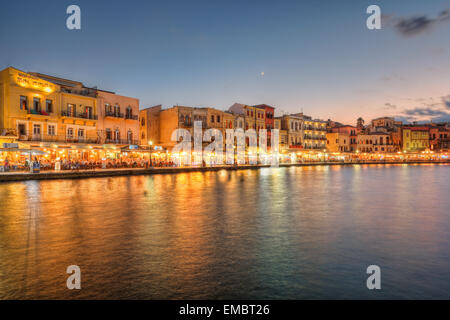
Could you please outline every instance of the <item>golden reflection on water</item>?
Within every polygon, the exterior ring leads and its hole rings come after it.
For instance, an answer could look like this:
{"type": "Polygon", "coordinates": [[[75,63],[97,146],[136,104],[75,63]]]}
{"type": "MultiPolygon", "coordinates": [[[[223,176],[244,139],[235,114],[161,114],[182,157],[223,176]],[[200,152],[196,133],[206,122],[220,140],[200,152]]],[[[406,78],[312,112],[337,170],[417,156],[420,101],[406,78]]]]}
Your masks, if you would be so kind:
{"type": "Polygon", "coordinates": [[[449,297],[443,285],[450,280],[448,247],[450,243],[449,196],[449,166],[424,166],[394,165],[384,166],[357,165],[353,166],[320,166],[231,171],[184,173],[180,174],[14,183],[0,184],[0,298],[194,298],[371,298],[358,281],[365,281],[364,266],[378,263],[392,271],[385,276],[390,280],[383,297],[449,297]],[[78,264],[82,271],[82,291],[68,291],[65,286],[67,265],[78,264]],[[403,285],[413,289],[407,292],[397,289],[403,285]],[[411,275],[422,280],[411,285],[411,275]]]}

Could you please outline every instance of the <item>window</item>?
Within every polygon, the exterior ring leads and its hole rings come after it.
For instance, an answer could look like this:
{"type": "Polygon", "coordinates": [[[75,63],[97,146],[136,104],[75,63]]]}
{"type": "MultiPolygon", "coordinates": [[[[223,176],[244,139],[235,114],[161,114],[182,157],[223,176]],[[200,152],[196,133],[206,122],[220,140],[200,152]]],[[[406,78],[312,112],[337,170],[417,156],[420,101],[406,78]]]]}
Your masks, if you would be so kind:
{"type": "Polygon", "coordinates": [[[67,116],[72,117],[76,116],[75,115],[75,105],[73,104],[67,104],[67,116]]]}
{"type": "Polygon", "coordinates": [[[127,119],[131,119],[132,117],[132,112],[133,114],[132,110],[133,109],[129,106],[126,111],[126,117],[127,119]]]}
{"type": "Polygon", "coordinates": [[[53,111],[53,107],[52,100],[48,99],[46,101],[46,112],[48,113],[52,113],[53,111]]]}
{"type": "Polygon", "coordinates": [[[68,128],[67,131],[67,137],[69,138],[73,138],[74,131],[73,128],[68,128]]]}
{"type": "Polygon", "coordinates": [[[107,103],[106,105],[105,103],[105,110],[106,114],[111,113],[112,113],[112,107],[111,105],[107,103]]]}
{"type": "Polygon", "coordinates": [[[214,123],[214,119],[215,119],[213,114],[212,116],[211,114],[211,122],[214,123]]]}
{"type": "Polygon", "coordinates": [[[55,136],[56,132],[56,130],[55,125],[48,125],[47,132],[49,136],[55,136]]]}
{"type": "Polygon", "coordinates": [[[24,136],[22,135],[26,135],[26,125],[24,124],[18,124],[18,129],[19,135],[24,136]]]}
{"type": "Polygon", "coordinates": [[[217,122],[220,123],[220,117],[221,116],[217,115],[217,122]]]}
{"type": "Polygon", "coordinates": [[[28,110],[28,100],[26,96],[20,96],[20,109],[23,110],[28,110]]]}
{"type": "Polygon", "coordinates": [[[133,139],[133,134],[131,130],[129,130],[127,134],[127,139],[129,144],[131,144],[133,139]]]}
{"type": "Polygon", "coordinates": [[[34,124],[33,127],[33,135],[38,136],[41,134],[41,125],[39,124],[34,124]]]}
{"type": "Polygon", "coordinates": [[[120,113],[120,106],[116,104],[114,107],[114,113],[116,117],[118,117],[120,113]]]}
{"type": "Polygon", "coordinates": [[[93,108],[89,106],[88,106],[86,107],[85,108],[85,115],[87,119],[93,119],[93,108]]]}
{"type": "Polygon", "coordinates": [[[115,131],[115,139],[116,141],[120,140],[120,132],[117,128],[115,131]]]}
{"type": "Polygon", "coordinates": [[[84,138],[85,134],[85,133],[84,129],[79,129],[78,132],[78,137],[80,138],[84,138]]]}
{"type": "Polygon", "coordinates": [[[111,140],[112,138],[112,134],[111,129],[107,128],[106,131],[106,138],[107,140],[111,140]]]}
{"type": "Polygon", "coordinates": [[[34,99],[33,97],[33,107],[34,111],[40,112],[41,111],[40,108],[41,110],[40,102],[40,98],[35,97],[34,99]]]}
{"type": "Polygon", "coordinates": [[[142,118],[141,122],[141,126],[144,127],[145,125],[145,118],[142,118]]]}

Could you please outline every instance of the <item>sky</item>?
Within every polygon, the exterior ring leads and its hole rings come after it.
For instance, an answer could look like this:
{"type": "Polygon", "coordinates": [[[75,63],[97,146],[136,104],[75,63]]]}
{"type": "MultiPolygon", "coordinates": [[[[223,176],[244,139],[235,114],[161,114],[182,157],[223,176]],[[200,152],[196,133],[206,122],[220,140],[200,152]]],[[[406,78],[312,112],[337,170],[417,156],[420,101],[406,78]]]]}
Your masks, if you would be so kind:
{"type": "Polygon", "coordinates": [[[367,121],[378,116],[392,116],[405,121],[431,120],[436,121],[450,121],[450,10],[450,0],[424,0],[268,1],[260,0],[196,1],[143,1],[57,0],[23,1],[3,1],[0,5],[0,69],[12,66],[24,71],[39,72],[75,80],[123,95],[139,98],[141,108],[161,104],[165,107],[176,105],[211,107],[226,110],[235,102],[252,105],[266,103],[276,107],[277,114],[302,112],[315,118],[328,119],[354,125],[359,116],[367,121]],[[69,30],[66,26],[66,9],[71,3],[81,7],[81,30],[69,30]],[[382,30],[368,30],[366,8],[373,3],[381,7],[382,30]]]}

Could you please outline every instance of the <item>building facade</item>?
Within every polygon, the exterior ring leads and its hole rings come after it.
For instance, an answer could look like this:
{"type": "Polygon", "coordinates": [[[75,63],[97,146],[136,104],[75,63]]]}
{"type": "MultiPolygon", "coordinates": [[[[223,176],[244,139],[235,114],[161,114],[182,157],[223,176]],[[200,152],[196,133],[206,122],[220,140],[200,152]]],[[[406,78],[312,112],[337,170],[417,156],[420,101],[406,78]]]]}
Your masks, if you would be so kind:
{"type": "Polygon", "coordinates": [[[430,148],[430,141],[429,128],[425,126],[409,126],[407,127],[403,127],[402,131],[403,143],[403,151],[408,152],[415,152],[422,151],[426,150],[430,148]]]}
{"type": "Polygon", "coordinates": [[[27,73],[11,67],[1,71],[0,119],[2,128],[15,131],[19,141],[37,143],[35,142],[82,143],[99,143],[99,137],[97,132],[98,114],[98,103],[96,90],[84,87],[82,83],[78,82],[34,73],[27,73]]]}
{"type": "Polygon", "coordinates": [[[109,144],[130,145],[139,145],[139,99],[122,96],[114,93],[101,90],[98,90],[98,103],[99,107],[98,116],[98,133],[101,143],[109,144]]]}

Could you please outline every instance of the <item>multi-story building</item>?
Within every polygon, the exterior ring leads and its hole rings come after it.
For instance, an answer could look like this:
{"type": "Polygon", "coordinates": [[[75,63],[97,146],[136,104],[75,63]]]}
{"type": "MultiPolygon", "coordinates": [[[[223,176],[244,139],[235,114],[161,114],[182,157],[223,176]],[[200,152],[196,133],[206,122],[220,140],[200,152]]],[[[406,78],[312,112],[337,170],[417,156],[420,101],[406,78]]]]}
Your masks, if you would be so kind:
{"type": "Polygon", "coordinates": [[[226,111],[224,112],[223,113],[223,126],[224,130],[229,129],[234,129],[235,127],[235,116],[233,113],[226,111]]]}
{"type": "MultiPolygon", "coordinates": [[[[345,134],[348,136],[349,144],[349,152],[352,152],[357,150],[357,128],[353,126],[349,125],[340,125],[333,127],[329,130],[333,133],[345,134]]],[[[328,139],[328,134],[327,136],[327,141],[328,139]]],[[[328,149],[328,145],[327,143],[327,147],[328,149]]]]}
{"type": "Polygon", "coordinates": [[[208,108],[193,108],[192,113],[193,121],[196,122],[201,122],[203,130],[204,128],[205,130],[208,126],[208,108]]]}
{"type": "Polygon", "coordinates": [[[430,149],[434,151],[448,151],[450,148],[450,129],[449,124],[433,124],[429,126],[430,130],[430,149]]]}
{"type": "Polygon", "coordinates": [[[358,134],[357,139],[358,145],[357,150],[361,152],[365,152],[392,153],[398,151],[398,147],[393,142],[390,134],[381,132],[374,132],[370,133],[364,133],[358,134]]]}
{"type": "Polygon", "coordinates": [[[256,108],[254,106],[244,105],[246,104],[235,103],[227,110],[235,114],[242,115],[244,118],[245,123],[244,124],[244,130],[248,130],[252,129],[257,130],[256,112],[256,108]]]}
{"type": "Polygon", "coordinates": [[[278,129],[279,131],[279,152],[283,152],[287,150],[289,145],[288,134],[287,130],[280,129],[282,128],[282,121],[280,117],[278,117],[274,119],[274,129],[278,129]]]}
{"type": "Polygon", "coordinates": [[[326,145],[326,140],[327,122],[320,120],[315,120],[310,117],[303,115],[304,123],[303,121],[304,141],[304,149],[321,149],[319,150],[325,149],[326,145]]]}
{"type": "Polygon", "coordinates": [[[159,135],[160,139],[159,143],[162,147],[170,149],[178,143],[171,140],[173,132],[177,129],[184,129],[188,130],[192,137],[193,134],[193,109],[195,108],[184,106],[175,106],[168,109],[161,110],[159,114],[160,131],[159,135]]]}
{"type": "Polygon", "coordinates": [[[151,107],[140,110],[139,118],[140,126],[140,133],[139,137],[141,146],[147,146],[160,143],[160,114],[162,107],[161,105],[151,107]]]}
{"type": "Polygon", "coordinates": [[[351,139],[349,134],[345,132],[332,132],[326,134],[327,141],[326,144],[326,148],[328,152],[350,152],[351,150],[350,143],[351,139]]]}
{"type": "Polygon", "coordinates": [[[303,113],[298,113],[291,115],[297,117],[302,120],[302,129],[303,133],[302,142],[303,148],[307,150],[317,149],[320,150],[325,149],[326,145],[326,141],[327,121],[320,120],[316,119],[312,119],[312,117],[304,115],[303,113]]]}
{"type": "Polygon", "coordinates": [[[97,128],[101,143],[109,144],[130,145],[135,145],[139,144],[139,100],[135,98],[126,97],[108,91],[98,90],[99,111],[98,112],[98,124],[97,128]]]}
{"type": "Polygon", "coordinates": [[[29,73],[10,67],[0,72],[0,128],[15,130],[19,141],[31,143],[99,143],[99,138],[97,133],[98,109],[97,90],[85,87],[82,83],[70,80],[34,73],[29,73]]]}
{"type": "Polygon", "coordinates": [[[303,120],[302,117],[294,115],[284,115],[280,117],[281,123],[281,129],[286,130],[288,138],[288,149],[294,150],[303,149],[303,135],[302,124],[303,120]]]}
{"type": "Polygon", "coordinates": [[[255,108],[263,110],[264,114],[259,116],[261,117],[257,119],[258,125],[257,123],[257,128],[258,126],[262,129],[267,129],[267,144],[269,149],[271,146],[271,136],[272,138],[271,130],[274,129],[275,109],[275,108],[266,104],[262,104],[260,105],[256,105],[255,108]],[[262,119],[260,118],[264,118],[264,123],[263,125],[261,121],[262,119]]]}
{"type": "Polygon", "coordinates": [[[403,135],[402,133],[403,141],[403,151],[411,152],[423,151],[430,148],[430,142],[429,127],[425,126],[406,126],[402,128],[403,135]]]}
{"type": "Polygon", "coordinates": [[[206,108],[207,112],[207,128],[210,129],[214,128],[222,131],[223,127],[224,112],[223,111],[212,108],[206,108]]]}

